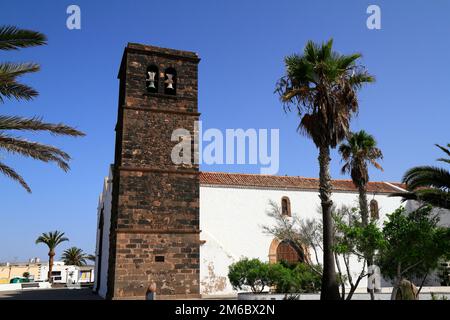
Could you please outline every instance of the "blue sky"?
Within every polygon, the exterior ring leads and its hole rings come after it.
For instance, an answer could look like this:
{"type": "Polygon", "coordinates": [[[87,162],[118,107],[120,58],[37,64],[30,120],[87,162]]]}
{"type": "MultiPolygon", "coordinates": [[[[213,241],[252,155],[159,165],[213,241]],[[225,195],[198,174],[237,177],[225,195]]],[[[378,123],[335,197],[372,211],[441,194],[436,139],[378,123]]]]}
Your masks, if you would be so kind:
{"type": "MultiPolygon", "coordinates": [[[[283,57],[302,50],[307,40],[322,42],[333,36],[336,50],[343,53],[362,52],[362,62],[377,79],[376,83],[366,87],[360,93],[360,114],[351,125],[354,130],[365,129],[376,137],[385,157],[383,162],[384,172],[370,171],[371,180],[399,181],[405,170],[418,164],[432,164],[439,154],[433,143],[448,143],[450,57],[450,2],[442,0],[430,1],[241,1],[49,1],[25,1],[15,0],[0,4],[0,24],[10,24],[43,32],[48,36],[48,46],[1,53],[0,61],[33,61],[41,64],[42,71],[24,77],[23,81],[40,91],[40,96],[32,102],[9,101],[0,107],[0,114],[39,115],[52,122],[62,122],[75,126],[88,134],[85,138],[78,139],[40,135],[22,135],[61,147],[72,155],[71,170],[67,175],[55,166],[2,154],[1,159],[21,173],[34,191],[28,195],[20,186],[0,176],[1,207],[0,212],[0,261],[20,261],[36,256],[46,259],[46,247],[34,245],[34,241],[41,232],[57,229],[65,231],[71,241],[60,248],[58,254],[68,246],[79,246],[89,253],[94,251],[95,241],[97,199],[114,152],[114,128],[116,120],[118,89],[117,73],[123,49],[129,41],[198,52],[202,60],[199,66],[199,105],[204,128],[280,128],[280,175],[318,176],[317,151],[312,142],[296,132],[297,119],[295,114],[284,114],[277,97],[273,92],[276,80],[283,75],[283,57]],[[382,30],[368,30],[366,26],[366,9],[371,3],[381,6],[382,30]],[[66,25],[66,9],[72,3],[81,7],[81,30],[67,30],[66,25]]],[[[258,166],[218,165],[201,167],[204,171],[259,172],[258,166]]],[[[339,157],[333,152],[332,178],[341,178],[339,157]]]]}

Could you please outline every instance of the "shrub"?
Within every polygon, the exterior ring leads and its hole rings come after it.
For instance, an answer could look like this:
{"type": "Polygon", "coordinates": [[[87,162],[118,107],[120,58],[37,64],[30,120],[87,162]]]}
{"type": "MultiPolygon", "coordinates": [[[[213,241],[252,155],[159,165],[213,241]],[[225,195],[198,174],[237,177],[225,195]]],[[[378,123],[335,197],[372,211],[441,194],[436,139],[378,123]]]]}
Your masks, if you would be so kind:
{"type": "Polygon", "coordinates": [[[278,268],[282,268],[276,273],[274,273],[275,277],[271,280],[275,288],[276,293],[310,293],[317,292],[320,287],[321,281],[320,275],[314,272],[311,267],[304,263],[299,263],[293,268],[284,267],[280,264],[274,264],[273,267],[278,268]]]}
{"type": "Polygon", "coordinates": [[[321,279],[320,275],[313,271],[309,265],[302,263],[294,265],[283,263],[279,263],[271,264],[262,262],[257,259],[251,259],[245,258],[229,266],[228,277],[234,289],[245,289],[250,288],[253,293],[261,293],[267,287],[273,287],[276,293],[296,293],[317,292],[320,287],[321,279]]]}
{"type": "Polygon", "coordinates": [[[241,289],[239,290],[250,288],[253,293],[261,293],[270,282],[269,277],[269,265],[266,263],[264,263],[257,259],[251,259],[245,258],[229,266],[229,270],[228,277],[234,289],[241,289]]]}

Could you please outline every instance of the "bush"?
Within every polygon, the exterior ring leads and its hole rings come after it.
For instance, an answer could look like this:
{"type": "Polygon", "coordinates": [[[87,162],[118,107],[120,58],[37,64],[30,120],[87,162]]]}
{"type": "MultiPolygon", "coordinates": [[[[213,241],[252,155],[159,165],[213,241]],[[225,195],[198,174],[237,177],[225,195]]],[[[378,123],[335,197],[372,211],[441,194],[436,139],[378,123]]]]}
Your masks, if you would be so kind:
{"type": "Polygon", "coordinates": [[[293,268],[286,267],[280,264],[272,264],[273,268],[280,269],[274,275],[272,282],[275,287],[275,291],[278,293],[313,293],[318,291],[320,287],[321,283],[321,277],[311,269],[311,267],[304,263],[299,263],[293,268]]]}
{"type": "Polygon", "coordinates": [[[283,263],[279,263],[271,264],[262,262],[257,259],[251,259],[245,258],[229,266],[228,277],[234,289],[245,289],[250,288],[253,293],[261,293],[267,287],[273,287],[277,293],[310,293],[319,291],[321,281],[321,277],[316,273],[312,269],[309,265],[302,263],[294,265],[283,263]]]}
{"type": "Polygon", "coordinates": [[[267,263],[264,263],[257,259],[251,259],[245,258],[233,264],[229,267],[228,277],[234,289],[241,289],[239,290],[250,288],[253,293],[258,293],[262,292],[269,283],[269,267],[267,263]]]}

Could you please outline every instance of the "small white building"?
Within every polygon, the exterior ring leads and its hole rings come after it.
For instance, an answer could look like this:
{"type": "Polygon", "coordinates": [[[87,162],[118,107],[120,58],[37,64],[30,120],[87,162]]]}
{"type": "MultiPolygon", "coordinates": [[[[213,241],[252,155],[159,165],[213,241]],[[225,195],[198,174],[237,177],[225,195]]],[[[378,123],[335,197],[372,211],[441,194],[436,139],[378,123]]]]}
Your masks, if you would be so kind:
{"type": "MultiPolygon", "coordinates": [[[[53,265],[52,272],[52,283],[69,284],[94,283],[94,266],[82,266],[66,265],[61,261],[55,261],[53,265]]],[[[39,279],[41,281],[48,281],[48,263],[41,265],[39,279]]]]}

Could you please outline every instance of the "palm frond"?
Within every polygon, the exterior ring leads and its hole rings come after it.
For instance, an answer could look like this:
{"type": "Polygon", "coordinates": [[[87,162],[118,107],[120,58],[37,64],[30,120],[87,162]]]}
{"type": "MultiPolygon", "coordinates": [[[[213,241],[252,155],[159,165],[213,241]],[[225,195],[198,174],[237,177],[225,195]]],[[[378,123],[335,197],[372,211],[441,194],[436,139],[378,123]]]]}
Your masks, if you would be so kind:
{"type": "Polygon", "coordinates": [[[439,189],[423,189],[415,191],[415,192],[417,199],[432,205],[433,206],[442,208],[446,209],[450,209],[450,194],[448,191],[444,191],[439,189]]]}
{"type": "Polygon", "coordinates": [[[435,146],[437,146],[439,148],[450,157],[450,152],[449,147],[450,149],[450,144],[447,144],[447,148],[442,146],[438,144],[435,144],[435,146]]]}
{"type": "Polygon", "coordinates": [[[26,118],[15,116],[0,116],[0,130],[16,130],[39,131],[47,131],[54,135],[82,136],[84,136],[84,133],[62,123],[55,124],[43,122],[40,118],[36,117],[30,118],[26,118]]]}
{"type": "Polygon", "coordinates": [[[4,164],[5,163],[0,162],[0,172],[4,174],[6,176],[18,182],[22,187],[26,189],[27,192],[31,193],[31,189],[30,188],[24,180],[16,171],[4,164]]]}
{"type": "Polygon", "coordinates": [[[44,233],[36,239],[35,243],[37,244],[41,243],[45,243],[48,239],[48,235],[45,233],[44,233]]]}
{"type": "Polygon", "coordinates": [[[439,189],[422,189],[412,192],[399,192],[390,194],[389,197],[403,197],[402,201],[413,200],[417,201],[421,201],[433,206],[446,209],[450,209],[450,193],[439,189]]]}
{"type": "Polygon", "coordinates": [[[363,56],[359,53],[354,53],[356,54],[344,55],[339,55],[341,56],[337,57],[336,62],[339,69],[344,70],[345,70],[354,65],[357,60],[363,56]]]}
{"type": "Polygon", "coordinates": [[[95,261],[96,260],[96,256],[93,254],[88,254],[87,256],[86,254],[86,259],[91,261],[95,261]]]}
{"type": "Polygon", "coordinates": [[[66,161],[70,160],[70,156],[66,153],[62,151],[55,147],[34,142],[30,142],[20,138],[11,138],[13,137],[2,135],[0,132],[0,148],[2,148],[8,152],[20,154],[29,157],[45,162],[56,162],[60,168],[65,171],[69,171],[69,166],[66,161]]]}
{"type": "Polygon", "coordinates": [[[38,92],[32,88],[26,85],[17,82],[13,80],[11,81],[0,81],[0,103],[3,103],[4,101],[3,97],[10,99],[14,98],[17,100],[25,99],[26,100],[30,100],[37,96],[38,96],[38,92]]]}
{"type": "Polygon", "coordinates": [[[371,159],[368,161],[377,169],[381,171],[384,171],[383,167],[376,161],[371,159]]]}
{"type": "Polygon", "coordinates": [[[450,172],[442,168],[430,166],[419,166],[411,169],[406,172],[403,178],[403,182],[407,184],[408,190],[412,191],[418,188],[425,187],[443,188],[450,189],[450,172]]]}
{"type": "Polygon", "coordinates": [[[348,81],[350,85],[358,89],[362,87],[362,85],[368,83],[372,83],[376,81],[375,77],[369,74],[366,71],[360,72],[359,71],[352,74],[348,81]]]}
{"type": "Polygon", "coordinates": [[[0,50],[15,50],[19,48],[23,48],[42,45],[45,45],[47,40],[45,35],[41,33],[30,30],[20,29],[14,26],[0,26],[0,50]]]}
{"type": "Polygon", "coordinates": [[[416,194],[413,192],[396,192],[388,195],[388,197],[402,197],[403,199],[403,201],[410,200],[416,200],[418,199],[416,194]]]}
{"type": "Polygon", "coordinates": [[[40,70],[40,66],[38,64],[34,63],[18,63],[7,62],[3,63],[0,63],[0,81],[10,80],[27,73],[31,73],[36,72],[40,70]]]}
{"type": "Polygon", "coordinates": [[[332,47],[333,45],[333,39],[329,39],[329,40],[321,45],[317,53],[318,53],[317,57],[319,60],[326,61],[330,59],[333,55],[332,47]]]}
{"type": "Polygon", "coordinates": [[[444,162],[450,164],[450,159],[440,158],[438,158],[437,161],[444,162]]]}
{"type": "Polygon", "coordinates": [[[345,143],[342,143],[339,147],[338,151],[341,155],[343,160],[346,161],[351,157],[352,148],[349,144],[345,143]]]}

